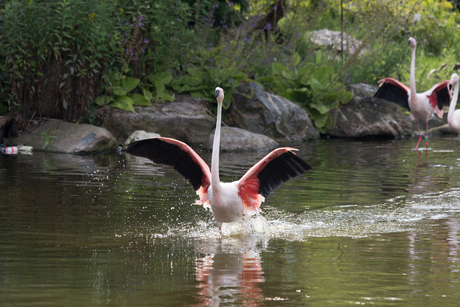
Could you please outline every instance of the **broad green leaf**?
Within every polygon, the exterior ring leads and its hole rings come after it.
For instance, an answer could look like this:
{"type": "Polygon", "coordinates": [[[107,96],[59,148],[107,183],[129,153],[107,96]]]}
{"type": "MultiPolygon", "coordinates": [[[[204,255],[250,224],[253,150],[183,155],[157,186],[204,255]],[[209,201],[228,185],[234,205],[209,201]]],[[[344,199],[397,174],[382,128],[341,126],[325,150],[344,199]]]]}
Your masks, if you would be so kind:
{"type": "Polygon", "coordinates": [[[342,104],[346,104],[346,103],[350,102],[353,97],[353,95],[352,93],[345,90],[342,90],[338,95],[338,99],[342,104]]]}
{"type": "Polygon", "coordinates": [[[307,63],[307,64],[300,68],[299,68],[297,73],[298,75],[298,79],[301,79],[303,83],[304,82],[308,82],[309,79],[312,73],[312,71],[315,65],[312,63],[307,63]]]}
{"type": "Polygon", "coordinates": [[[333,73],[333,68],[330,66],[326,65],[323,65],[316,67],[311,73],[312,78],[314,78],[318,80],[321,84],[325,85],[329,84],[334,74],[333,73]]]}
{"type": "Polygon", "coordinates": [[[298,64],[300,61],[300,55],[296,52],[294,55],[294,66],[298,65],[298,64]]]}
{"type": "Polygon", "coordinates": [[[127,95],[128,98],[132,99],[133,105],[144,106],[150,106],[152,105],[151,102],[142,95],[135,93],[127,95]]]}
{"type": "Polygon", "coordinates": [[[283,65],[279,63],[273,63],[272,66],[272,76],[281,75],[281,71],[289,71],[289,69],[283,65]]]}
{"type": "Polygon", "coordinates": [[[192,68],[190,67],[186,69],[188,70],[187,71],[189,75],[195,77],[203,79],[205,74],[204,73],[203,71],[196,68],[192,68]]]}
{"type": "Polygon", "coordinates": [[[174,101],[174,97],[171,96],[166,93],[164,93],[163,96],[163,100],[166,100],[171,102],[174,101]]]}
{"type": "Polygon", "coordinates": [[[320,65],[321,64],[322,56],[322,51],[320,50],[318,50],[316,54],[316,65],[320,65]]]}
{"type": "Polygon", "coordinates": [[[116,87],[111,87],[112,93],[117,96],[125,96],[128,92],[129,91],[123,90],[123,88],[119,86],[114,86],[116,87]]]}
{"type": "MultiPolygon", "coordinates": [[[[98,106],[102,106],[105,102],[105,95],[101,95],[101,96],[96,97],[94,101],[98,106]]],[[[114,98],[110,96],[107,96],[107,104],[110,104],[113,100],[114,102],[114,98]]]]}
{"type": "Polygon", "coordinates": [[[125,79],[121,80],[120,85],[123,91],[127,91],[125,92],[128,93],[138,86],[137,85],[140,83],[140,79],[139,79],[127,77],[125,79]]]}
{"type": "Polygon", "coordinates": [[[153,95],[149,90],[144,87],[142,88],[142,92],[145,98],[150,101],[153,99],[153,95]]]}
{"type": "Polygon", "coordinates": [[[207,100],[212,101],[208,96],[204,94],[202,90],[198,90],[196,91],[191,91],[189,92],[192,97],[195,98],[206,98],[207,100]]]}
{"type": "Polygon", "coordinates": [[[165,86],[161,80],[157,79],[158,80],[154,80],[154,84],[156,92],[156,96],[155,98],[157,101],[161,99],[161,97],[165,91],[166,90],[165,86]]]}
{"type": "Polygon", "coordinates": [[[186,85],[192,86],[196,86],[203,82],[202,78],[190,76],[186,76],[182,78],[181,79],[182,83],[186,85]]]}
{"type": "Polygon", "coordinates": [[[327,114],[332,108],[323,104],[318,104],[312,103],[308,106],[315,109],[322,115],[327,114]]]}
{"type": "Polygon", "coordinates": [[[119,96],[115,99],[114,103],[111,104],[111,106],[117,108],[128,111],[135,112],[135,111],[133,107],[133,100],[129,97],[125,95],[126,96],[119,96]]]}
{"type": "Polygon", "coordinates": [[[313,120],[317,129],[323,132],[327,131],[332,125],[332,121],[329,114],[321,114],[317,111],[313,109],[309,109],[309,112],[308,112],[310,116],[313,120]]]}
{"type": "Polygon", "coordinates": [[[231,92],[227,92],[224,97],[223,104],[223,109],[226,110],[230,107],[231,104],[232,94],[231,92]]]}
{"type": "Polygon", "coordinates": [[[309,84],[315,92],[319,92],[323,90],[324,87],[317,79],[313,78],[309,81],[308,85],[309,84]]]}
{"type": "Polygon", "coordinates": [[[163,73],[159,73],[157,77],[163,84],[169,84],[171,82],[172,78],[172,77],[171,73],[167,72],[161,72],[163,73]]]}
{"type": "Polygon", "coordinates": [[[295,78],[293,74],[287,71],[281,71],[281,76],[282,76],[286,79],[290,81],[295,82],[295,78]]]}

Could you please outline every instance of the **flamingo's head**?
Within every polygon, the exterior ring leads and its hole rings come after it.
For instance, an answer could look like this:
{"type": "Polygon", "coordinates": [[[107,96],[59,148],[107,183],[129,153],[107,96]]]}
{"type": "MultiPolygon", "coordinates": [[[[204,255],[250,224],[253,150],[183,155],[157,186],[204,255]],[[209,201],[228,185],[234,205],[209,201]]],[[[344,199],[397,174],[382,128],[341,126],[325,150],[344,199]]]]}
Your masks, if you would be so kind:
{"type": "Polygon", "coordinates": [[[408,42],[408,44],[412,47],[410,48],[415,48],[417,43],[416,42],[415,38],[411,37],[409,37],[408,42]]]}
{"type": "Polygon", "coordinates": [[[218,102],[222,102],[224,98],[224,92],[222,88],[218,87],[216,87],[215,91],[215,95],[218,102]]]}
{"type": "Polygon", "coordinates": [[[454,75],[453,73],[449,82],[449,86],[450,85],[458,84],[459,82],[459,77],[455,72],[454,75]]]}

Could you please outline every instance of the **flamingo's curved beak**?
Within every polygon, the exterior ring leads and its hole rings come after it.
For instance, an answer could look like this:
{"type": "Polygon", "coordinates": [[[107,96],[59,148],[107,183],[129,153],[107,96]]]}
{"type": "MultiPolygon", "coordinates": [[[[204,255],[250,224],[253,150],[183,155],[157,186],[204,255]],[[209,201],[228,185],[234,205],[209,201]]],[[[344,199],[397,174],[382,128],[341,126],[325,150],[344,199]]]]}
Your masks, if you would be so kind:
{"type": "Polygon", "coordinates": [[[219,95],[220,91],[216,89],[215,92],[215,97],[217,98],[219,95]]]}

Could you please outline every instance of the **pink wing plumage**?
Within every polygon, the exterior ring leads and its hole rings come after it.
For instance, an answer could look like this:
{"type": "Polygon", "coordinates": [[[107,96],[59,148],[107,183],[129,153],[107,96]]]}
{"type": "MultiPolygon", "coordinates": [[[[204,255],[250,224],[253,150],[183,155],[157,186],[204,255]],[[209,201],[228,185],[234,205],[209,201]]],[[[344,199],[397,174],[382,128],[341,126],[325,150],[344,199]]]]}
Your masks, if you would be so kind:
{"type": "Polygon", "coordinates": [[[268,195],[272,191],[281,184],[294,177],[301,175],[312,168],[310,165],[294,153],[298,149],[290,148],[278,148],[271,152],[249,170],[241,179],[238,183],[238,194],[241,199],[246,210],[251,210],[256,211],[260,210],[260,205],[268,195]]]}

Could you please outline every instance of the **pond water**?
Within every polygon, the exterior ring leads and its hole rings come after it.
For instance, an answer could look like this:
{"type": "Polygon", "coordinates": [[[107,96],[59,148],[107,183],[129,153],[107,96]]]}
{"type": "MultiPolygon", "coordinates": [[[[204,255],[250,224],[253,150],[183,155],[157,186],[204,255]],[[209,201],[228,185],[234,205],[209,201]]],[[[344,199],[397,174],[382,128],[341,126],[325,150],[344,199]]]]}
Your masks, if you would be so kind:
{"type": "MultiPolygon", "coordinates": [[[[189,184],[171,168],[153,164],[148,160],[123,154],[72,155],[35,152],[31,155],[0,155],[0,305],[7,306],[325,306],[344,305],[417,306],[457,306],[460,299],[460,141],[447,137],[431,137],[429,151],[413,151],[417,137],[392,140],[321,140],[289,145],[300,149],[298,154],[312,164],[313,170],[278,187],[262,205],[262,213],[241,224],[224,224],[221,237],[209,210],[192,204],[197,198],[189,184]]],[[[236,180],[268,151],[221,153],[221,180],[236,180]]],[[[198,153],[209,163],[211,154],[197,148],[198,153]]]]}

